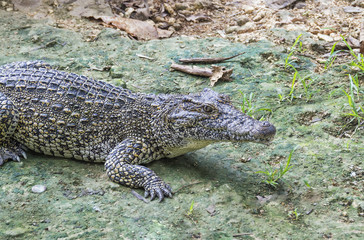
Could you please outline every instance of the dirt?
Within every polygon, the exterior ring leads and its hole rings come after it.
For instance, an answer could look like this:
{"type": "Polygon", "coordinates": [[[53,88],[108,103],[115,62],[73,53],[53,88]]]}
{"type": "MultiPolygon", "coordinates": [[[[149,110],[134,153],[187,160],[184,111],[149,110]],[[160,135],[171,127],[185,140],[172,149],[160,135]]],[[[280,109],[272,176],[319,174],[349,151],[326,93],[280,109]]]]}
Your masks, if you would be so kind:
{"type": "MultiPolygon", "coordinates": [[[[340,39],[339,33],[359,40],[360,24],[364,12],[362,1],[301,1],[282,9],[270,9],[262,1],[218,1],[164,1],[163,8],[160,1],[149,1],[150,13],[145,13],[144,1],[129,1],[133,9],[124,9],[115,1],[50,1],[30,0],[25,1],[1,2],[0,19],[0,64],[23,60],[42,59],[55,65],[61,70],[73,72],[104,80],[135,91],[158,93],[184,93],[200,91],[209,85],[209,80],[170,70],[170,65],[180,58],[212,56],[227,57],[245,51],[241,56],[217,65],[234,69],[231,82],[217,82],[214,90],[231,96],[235,105],[241,109],[244,98],[252,94],[252,113],[257,118],[263,117],[277,126],[277,135],[272,145],[219,143],[174,159],[157,161],[148,165],[174,188],[174,197],[161,203],[155,201],[148,203],[138,200],[128,188],[110,182],[100,165],[29,153],[29,158],[20,163],[10,162],[0,168],[0,239],[268,239],[362,239],[364,232],[364,169],[364,125],[346,114],[352,112],[343,90],[350,93],[350,81],[348,75],[358,76],[359,88],[353,92],[356,105],[363,106],[363,71],[349,64],[355,59],[349,54],[338,56],[330,67],[324,69],[332,44],[340,39]],[[89,17],[99,15],[111,15],[116,14],[140,19],[148,15],[150,23],[173,32],[173,37],[159,40],[137,41],[134,36],[89,17]],[[257,171],[269,171],[285,166],[292,149],[291,167],[274,188],[265,182],[267,178],[257,171]],[[288,60],[300,75],[291,94],[292,80],[296,72],[285,64],[291,47],[300,34],[301,45],[297,44],[288,60]],[[360,13],[345,13],[343,7],[349,6],[363,9],[360,13]],[[46,190],[40,193],[31,192],[34,185],[44,185],[46,190]],[[305,92],[302,79],[308,84],[305,92]],[[257,111],[263,107],[272,111],[257,111]]],[[[359,49],[352,44],[356,55],[359,49]]],[[[142,190],[134,190],[142,195],[142,190]]]]}

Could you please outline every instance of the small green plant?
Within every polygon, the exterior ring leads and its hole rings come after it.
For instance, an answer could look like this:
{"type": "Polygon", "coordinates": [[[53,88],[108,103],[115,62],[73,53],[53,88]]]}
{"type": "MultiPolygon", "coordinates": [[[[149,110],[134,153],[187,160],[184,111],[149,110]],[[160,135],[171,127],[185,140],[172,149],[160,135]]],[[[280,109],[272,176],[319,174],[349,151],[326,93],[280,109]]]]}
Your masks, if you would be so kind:
{"type": "Polygon", "coordinates": [[[297,77],[297,75],[299,75],[295,68],[290,64],[288,65],[292,66],[295,70],[295,72],[292,80],[290,92],[288,96],[289,96],[290,100],[291,103],[294,97],[295,84],[297,77]]]}
{"type": "Polygon", "coordinates": [[[299,40],[302,35],[301,33],[296,39],[294,43],[291,48],[289,53],[285,60],[285,70],[290,63],[289,62],[290,57],[294,54],[295,51],[298,51],[295,49],[295,45],[296,47],[297,43],[301,43],[299,44],[300,48],[300,51],[304,51],[302,47],[302,42],[300,41],[299,40]]]}
{"type": "Polygon", "coordinates": [[[358,106],[358,108],[357,109],[356,104],[354,100],[354,96],[353,95],[348,93],[344,90],[343,91],[347,97],[349,106],[351,107],[351,113],[346,113],[343,115],[350,116],[351,116],[357,119],[359,125],[361,124],[361,120],[364,119],[364,117],[359,114],[361,110],[362,113],[360,114],[364,114],[364,110],[362,106],[358,106]]]}
{"type": "Polygon", "coordinates": [[[306,186],[306,187],[311,188],[312,188],[310,184],[309,184],[307,180],[303,180],[303,181],[306,186]]]}
{"type": "Polygon", "coordinates": [[[294,98],[298,98],[302,97],[300,96],[295,95],[295,89],[299,82],[302,84],[304,90],[306,102],[310,101],[313,95],[313,94],[318,91],[311,91],[310,87],[313,82],[314,82],[310,75],[309,75],[302,77],[301,76],[294,66],[291,65],[291,64],[287,64],[295,71],[292,79],[290,92],[289,92],[288,96],[284,96],[283,94],[278,94],[279,98],[280,103],[281,102],[287,99],[288,101],[292,102],[294,98]]]}
{"type": "Polygon", "coordinates": [[[327,61],[325,63],[325,70],[329,69],[331,67],[335,60],[337,56],[337,53],[341,51],[342,50],[336,51],[335,52],[336,44],[339,42],[335,42],[332,47],[331,50],[330,54],[327,61]]]}
{"type": "Polygon", "coordinates": [[[191,216],[193,214],[194,208],[194,200],[192,200],[189,210],[187,214],[187,216],[191,216]]]}
{"type": "MultiPolygon", "coordinates": [[[[349,49],[350,54],[356,59],[349,64],[352,66],[358,67],[363,73],[364,71],[364,58],[362,54],[360,53],[357,55],[353,50],[346,40],[344,36],[340,35],[348,49],[349,49]]],[[[335,60],[338,52],[343,52],[346,50],[341,50],[335,51],[336,46],[338,42],[337,42],[332,46],[330,54],[326,62],[325,63],[325,70],[329,69],[331,67],[335,60]]]]}
{"type": "Polygon", "coordinates": [[[352,77],[349,73],[350,85],[350,91],[349,93],[344,90],[342,90],[346,96],[348,101],[348,104],[350,107],[351,112],[347,113],[344,113],[345,116],[349,116],[353,118],[349,121],[351,122],[355,120],[357,120],[357,126],[354,131],[354,133],[355,133],[358,127],[362,124],[362,120],[364,120],[364,106],[362,106],[360,95],[361,91],[360,89],[358,77],[356,76],[352,77]],[[358,105],[356,104],[355,99],[355,94],[356,92],[358,103],[358,105]]]}
{"type": "Polygon", "coordinates": [[[355,59],[356,60],[352,61],[350,65],[353,66],[358,67],[363,73],[364,71],[364,58],[363,54],[359,53],[357,56],[351,47],[347,42],[344,36],[340,35],[342,38],[344,42],[348,48],[351,54],[355,59]]]}
{"type": "Polygon", "coordinates": [[[270,170],[262,171],[257,171],[256,173],[262,174],[266,176],[266,179],[262,181],[269,185],[275,187],[278,185],[278,180],[282,178],[292,167],[290,164],[293,153],[296,149],[295,147],[290,153],[288,157],[288,159],[286,164],[284,167],[281,162],[280,164],[280,168],[278,169],[274,169],[270,168],[270,170]]]}
{"type": "Polygon", "coordinates": [[[297,211],[297,208],[295,208],[295,209],[291,211],[288,213],[288,217],[296,221],[300,219],[299,218],[303,215],[297,211]]]}
{"type": "Polygon", "coordinates": [[[295,67],[292,65],[292,61],[289,61],[289,60],[295,51],[296,52],[295,46],[299,43],[299,50],[297,50],[301,52],[305,51],[303,48],[302,42],[299,40],[302,35],[301,33],[296,39],[294,43],[291,48],[289,53],[285,60],[285,71],[289,67],[293,69],[294,70],[294,74],[292,79],[290,91],[287,97],[283,95],[284,94],[278,93],[279,98],[279,102],[281,102],[285,100],[292,102],[294,98],[296,98],[300,97],[295,94],[295,90],[299,83],[301,83],[303,87],[305,94],[306,102],[308,102],[312,97],[314,93],[310,90],[310,86],[313,82],[313,80],[310,75],[302,77],[295,67]]]}
{"type": "MultiPolygon", "coordinates": [[[[272,113],[272,110],[269,108],[256,108],[253,104],[254,93],[250,93],[249,96],[244,93],[240,91],[243,97],[242,107],[241,108],[243,113],[244,113],[254,118],[255,118],[254,115],[259,112],[266,111],[272,113]]],[[[258,120],[263,120],[264,118],[264,116],[263,116],[258,120]]]]}

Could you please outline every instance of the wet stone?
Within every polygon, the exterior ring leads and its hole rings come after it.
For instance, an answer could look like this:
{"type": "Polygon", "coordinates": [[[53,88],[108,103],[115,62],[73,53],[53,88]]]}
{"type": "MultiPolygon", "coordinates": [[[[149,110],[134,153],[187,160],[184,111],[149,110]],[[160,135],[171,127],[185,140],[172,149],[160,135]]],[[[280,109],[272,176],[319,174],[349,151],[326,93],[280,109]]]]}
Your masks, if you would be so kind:
{"type": "Polygon", "coordinates": [[[44,185],[34,185],[31,190],[32,190],[33,193],[44,193],[42,192],[46,191],[46,186],[44,185]]]}

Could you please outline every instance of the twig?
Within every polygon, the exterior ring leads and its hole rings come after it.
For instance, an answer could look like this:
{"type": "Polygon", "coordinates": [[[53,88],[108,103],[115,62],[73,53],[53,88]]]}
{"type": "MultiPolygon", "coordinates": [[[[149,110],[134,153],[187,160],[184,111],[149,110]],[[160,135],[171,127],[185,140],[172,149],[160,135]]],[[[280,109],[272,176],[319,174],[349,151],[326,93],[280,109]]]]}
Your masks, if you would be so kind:
{"type": "Polygon", "coordinates": [[[38,47],[32,49],[27,52],[31,52],[45,48],[52,47],[60,43],[56,40],[52,40],[38,47]]]}
{"type": "Polygon", "coordinates": [[[308,57],[315,60],[317,59],[317,57],[311,54],[305,53],[294,53],[301,56],[308,57]]]}
{"type": "Polygon", "coordinates": [[[205,77],[209,77],[212,76],[212,70],[208,68],[193,67],[184,65],[177,64],[173,63],[171,66],[171,68],[179,71],[187,73],[193,75],[205,77]]]}
{"type": "Polygon", "coordinates": [[[138,54],[135,55],[138,56],[138,57],[150,60],[155,60],[155,59],[144,55],[138,54]]]}
{"type": "Polygon", "coordinates": [[[138,199],[146,203],[149,203],[149,201],[139,194],[133,190],[131,190],[131,193],[138,199]]]}
{"type": "Polygon", "coordinates": [[[207,64],[220,63],[227,60],[234,58],[241,55],[245,53],[246,52],[242,52],[240,53],[230,57],[222,58],[197,58],[183,59],[179,59],[180,62],[187,63],[205,63],[207,64]]]}
{"type": "Polygon", "coordinates": [[[233,237],[237,237],[241,236],[252,235],[252,233],[239,233],[237,234],[233,234],[233,237]]]}
{"type": "Polygon", "coordinates": [[[174,194],[187,187],[191,187],[190,186],[202,183],[202,181],[197,181],[199,182],[193,182],[193,183],[182,186],[178,189],[175,191],[174,190],[174,194]]]}

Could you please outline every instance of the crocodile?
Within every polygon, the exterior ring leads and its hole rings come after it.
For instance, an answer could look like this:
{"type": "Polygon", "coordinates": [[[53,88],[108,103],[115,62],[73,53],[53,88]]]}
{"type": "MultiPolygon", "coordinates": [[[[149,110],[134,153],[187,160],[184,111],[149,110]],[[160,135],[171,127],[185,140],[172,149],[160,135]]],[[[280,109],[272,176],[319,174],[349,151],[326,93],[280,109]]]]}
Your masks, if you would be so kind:
{"type": "Polygon", "coordinates": [[[133,188],[144,188],[146,197],[154,198],[158,197],[160,201],[167,197],[172,197],[172,188],[153,171],[142,165],[163,158],[172,158],[199,149],[216,142],[252,142],[270,144],[276,133],[276,128],[269,122],[255,120],[234,107],[229,97],[207,88],[198,93],[182,94],[150,94],[134,92],[108,83],[83,76],[58,70],[45,62],[37,60],[11,63],[0,66],[0,165],[9,160],[18,161],[26,156],[27,150],[48,155],[92,162],[104,162],[107,175],[114,182],[133,188]]]}

